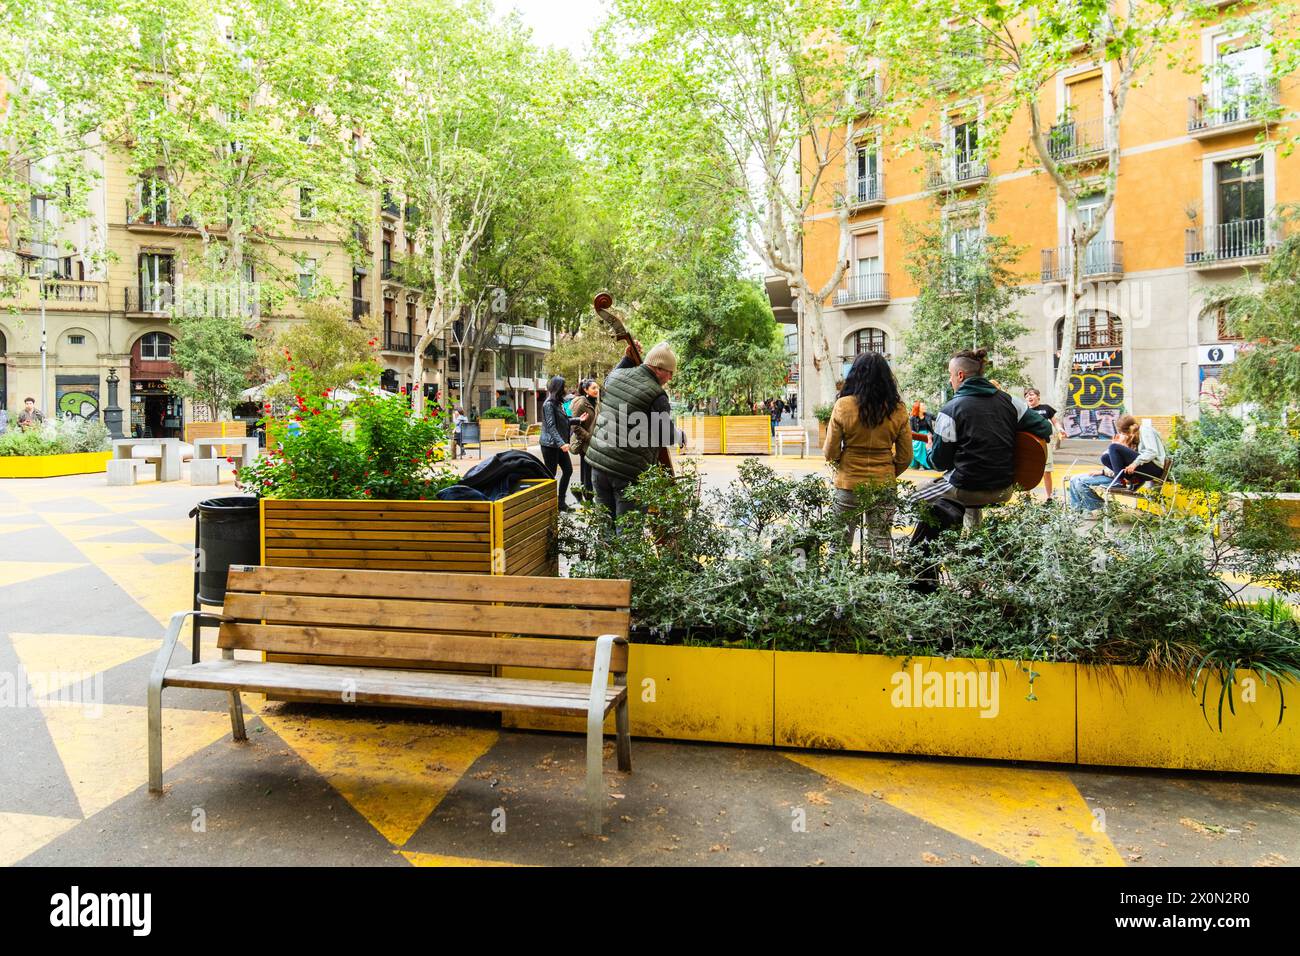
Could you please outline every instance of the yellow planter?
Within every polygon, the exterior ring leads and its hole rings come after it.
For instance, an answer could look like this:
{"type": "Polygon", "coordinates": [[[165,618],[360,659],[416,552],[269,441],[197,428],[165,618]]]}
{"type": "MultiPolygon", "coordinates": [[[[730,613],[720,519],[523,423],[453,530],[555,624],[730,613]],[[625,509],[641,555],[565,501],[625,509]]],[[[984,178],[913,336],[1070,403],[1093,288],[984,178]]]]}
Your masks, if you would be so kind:
{"type": "Polygon", "coordinates": [[[882,656],[810,652],[776,652],[776,744],[790,747],[1073,763],[1075,759],[1075,665],[917,657],[909,659],[882,656]],[[1030,701],[1030,679],[1027,668],[1036,672],[1030,701]]]}
{"type": "Polygon", "coordinates": [[[33,456],[10,456],[0,457],[0,478],[42,478],[105,472],[107,462],[113,457],[111,452],[82,453],[33,456]]]}
{"type": "MultiPolygon", "coordinates": [[[[1239,672],[1233,689],[1235,714],[1224,704],[1222,733],[1218,728],[1218,702],[1221,685],[1216,679],[1211,681],[1203,713],[1199,688],[1196,694],[1184,679],[1171,676],[1159,677],[1136,667],[1078,667],[1078,763],[1193,770],[1300,774],[1300,724],[1292,705],[1279,726],[1279,690],[1275,680],[1266,685],[1252,672],[1239,672]]],[[[1300,694],[1300,687],[1293,683],[1284,689],[1293,699],[1300,694]]]]}
{"type": "MultiPolygon", "coordinates": [[[[629,715],[632,735],[639,737],[733,743],[772,746],[774,654],[770,651],[723,648],[632,644],[629,659],[629,715]]],[[[586,722],[575,718],[553,718],[531,714],[503,714],[503,727],[582,732],[586,722]]],[[[502,676],[589,682],[590,674],[507,667],[501,669],[502,676]]],[[[606,722],[606,731],[613,733],[613,715],[606,722]]]]}
{"type": "Polygon", "coordinates": [[[772,454],[771,419],[767,416],[754,416],[688,416],[677,419],[677,426],[686,436],[688,448],[697,454],[772,454]]]}

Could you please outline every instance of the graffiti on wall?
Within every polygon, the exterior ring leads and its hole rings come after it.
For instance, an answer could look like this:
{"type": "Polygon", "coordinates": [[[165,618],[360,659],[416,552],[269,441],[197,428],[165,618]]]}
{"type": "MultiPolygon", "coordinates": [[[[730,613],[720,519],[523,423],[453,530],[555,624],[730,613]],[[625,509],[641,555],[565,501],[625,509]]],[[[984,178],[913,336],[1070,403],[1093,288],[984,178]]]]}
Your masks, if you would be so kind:
{"type": "Polygon", "coordinates": [[[89,420],[98,419],[100,414],[99,393],[99,378],[94,376],[56,376],[56,411],[59,416],[65,418],[77,417],[89,420]]]}
{"type": "Polygon", "coordinates": [[[1072,366],[1066,411],[1062,417],[1062,426],[1069,438],[1109,439],[1115,436],[1115,422],[1122,413],[1124,402],[1123,361],[1121,348],[1108,349],[1076,350],[1072,366]]]}

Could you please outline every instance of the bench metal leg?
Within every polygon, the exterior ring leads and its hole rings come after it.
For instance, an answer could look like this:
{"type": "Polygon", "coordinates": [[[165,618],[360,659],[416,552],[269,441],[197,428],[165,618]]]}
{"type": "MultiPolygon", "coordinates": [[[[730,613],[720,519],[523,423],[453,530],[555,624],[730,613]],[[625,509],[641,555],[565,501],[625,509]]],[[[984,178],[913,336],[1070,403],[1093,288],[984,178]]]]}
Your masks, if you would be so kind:
{"type": "Polygon", "coordinates": [[[604,806],[605,802],[602,770],[603,762],[603,711],[597,709],[588,715],[586,793],[588,805],[588,815],[589,829],[592,835],[600,836],[602,830],[604,806]]]}
{"type": "Polygon", "coordinates": [[[148,690],[148,791],[157,793],[162,791],[162,759],[161,684],[151,681],[148,690]]]}
{"type": "Polygon", "coordinates": [[[625,698],[616,708],[616,719],[617,741],[616,746],[618,770],[622,772],[631,772],[630,730],[630,724],[627,699],[625,698]]]}
{"type": "Polygon", "coordinates": [[[239,691],[231,691],[230,696],[230,711],[233,741],[248,741],[242,711],[242,703],[239,691]]]}

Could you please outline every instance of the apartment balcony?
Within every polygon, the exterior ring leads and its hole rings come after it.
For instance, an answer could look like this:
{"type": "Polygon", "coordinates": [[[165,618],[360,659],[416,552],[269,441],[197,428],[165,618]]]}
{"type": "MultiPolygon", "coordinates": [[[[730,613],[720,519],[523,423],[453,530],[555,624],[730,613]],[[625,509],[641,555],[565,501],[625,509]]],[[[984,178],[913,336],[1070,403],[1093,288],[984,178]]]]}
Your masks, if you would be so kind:
{"type": "MultiPolygon", "coordinates": [[[[1103,241],[1095,240],[1086,247],[1081,273],[1083,279],[1089,281],[1109,281],[1121,279],[1124,273],[1123,254],[1123,243],[1119,241],[1103,241]]],[[[1042,249],[1041,278],[1042,283],[1068,282],[1073,250],[1071,246],[1042,249]]]]}
{"type": "Polygon", "coordinates": [[[370,316],[370,301],[362,298],[352,297],[352,318],[356,321],[362,321],[370,316]]]}
{"type": "Polygon", "coordinates": [[[1261,128],[1270,114],[1276,109],[1279,103],[1279,87],[1276,79],[1255,77],[1233,90],[1222,90],[1210,95],[1203,94],[1188,99],[1188,135],[1194,138],[1201,139],[1261,128]]]}
{"type": "Polygon", "coordinates": [[[381,215],[385,218],[395,221],[401,218],[401,210],[397,202],[388,190],[384,190],[381,199],[381,215]]]}
{"type": "Polygon", "coordinates": [[[978,187],[987,183],[989,176],[988,163],[973,159],[944,160],[942,165],[931,169],[927,178],[927,187],[931,190],[952,190],[978,187]]]}
{"type": "Polygon", "coordinates": [[[883,184],[883,173],[879,173],[873,176],[862,176],[850,181],[849,203],[851,210],[858,211],[883,206],[885,202],[885,194],[883,184]]]}
{"type": "Polygon", "coordinates": [[[128,287],[124,288],[124,311],[128,316],[155,317],[170,314],[175,304],[173,286],[169,283],[161,283],[153,286],[137,287],[128,287]]]}
{"type": "Polygon", "coordinates": [[[1197,270],[1206,271],[1221,268],[1240,268],[1261,264],[1278,248],[1280,241],[1265,219],[1250,219],[1186,230],[1186,263],[1197,270]]]}
{"type": "Polygon", "coordinates": [[[551,331],[545,327],[538,328],[525,325],[512,325],[502,324],[496,328],[496,343],[498,347],[543,352],[549,352],[552,348],[551,331]]]}
{"type": "Polygon", "coordinates": [[[844,287],[836,291],[834,301],[835,306],[848,308],[887,305],[891,298],[888,289],[888,273],[867,273],[846,277],[844,287]]]}
{"type": "Polygon", "coordinates": [[[48,278],[42,280],[35,274],[25,278],[17,277],[11,281],[0,284],[0,303],[17,309],[38,310],[43,300],[45,308],[61,311],[102,311],[108,308],[107,283],[48,278]]]}
{"type": "Polygon", "coordinates": [[[124,223],[130,231],[146,231],[161,230],[174,231],[179,229],[190,230],[196,228],[193,218],[188,215],[177,217],[171,203],[161,202],[150,204],[141,204],[132,199],[127,199],[124,223]]]}
{"type": "Polygon", "coordinates": [[[414,350],[413,335],[407,332],[386,331],[384,337],[384,351],[406,354],[413,354],[414,350]]]}
{"type": "Polygon", "coordinates": [[[1047,139],[1049,156],[1058,163],[1081,163],[1103,159],[1109,147],[1107,128],[1104,120],[1099,118],[1086,120],[1069,120],[1052,126],[1047,139]]]}

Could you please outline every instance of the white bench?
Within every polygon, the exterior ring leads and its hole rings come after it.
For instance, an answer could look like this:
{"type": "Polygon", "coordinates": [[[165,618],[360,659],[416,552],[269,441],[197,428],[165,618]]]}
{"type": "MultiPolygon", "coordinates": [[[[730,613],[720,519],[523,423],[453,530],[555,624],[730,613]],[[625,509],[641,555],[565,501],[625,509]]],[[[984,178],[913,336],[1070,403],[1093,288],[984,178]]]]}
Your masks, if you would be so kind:
{"type": "Polygon", "coordinates": [[[801,426],[777,426],[774,433],[776,455],[782,455],[786,444],[798,445],[801,458],[805,456],[808,449],[809,437],[805,429],[801,426]]]}
{"type": "Polygon", "coordinates": [[[122,458],[109,460],[106,470],[108,486],[133,486],[137,481],[139,469],[147,464],[152,467],[153,463],[145,459],[122,458]]]}

